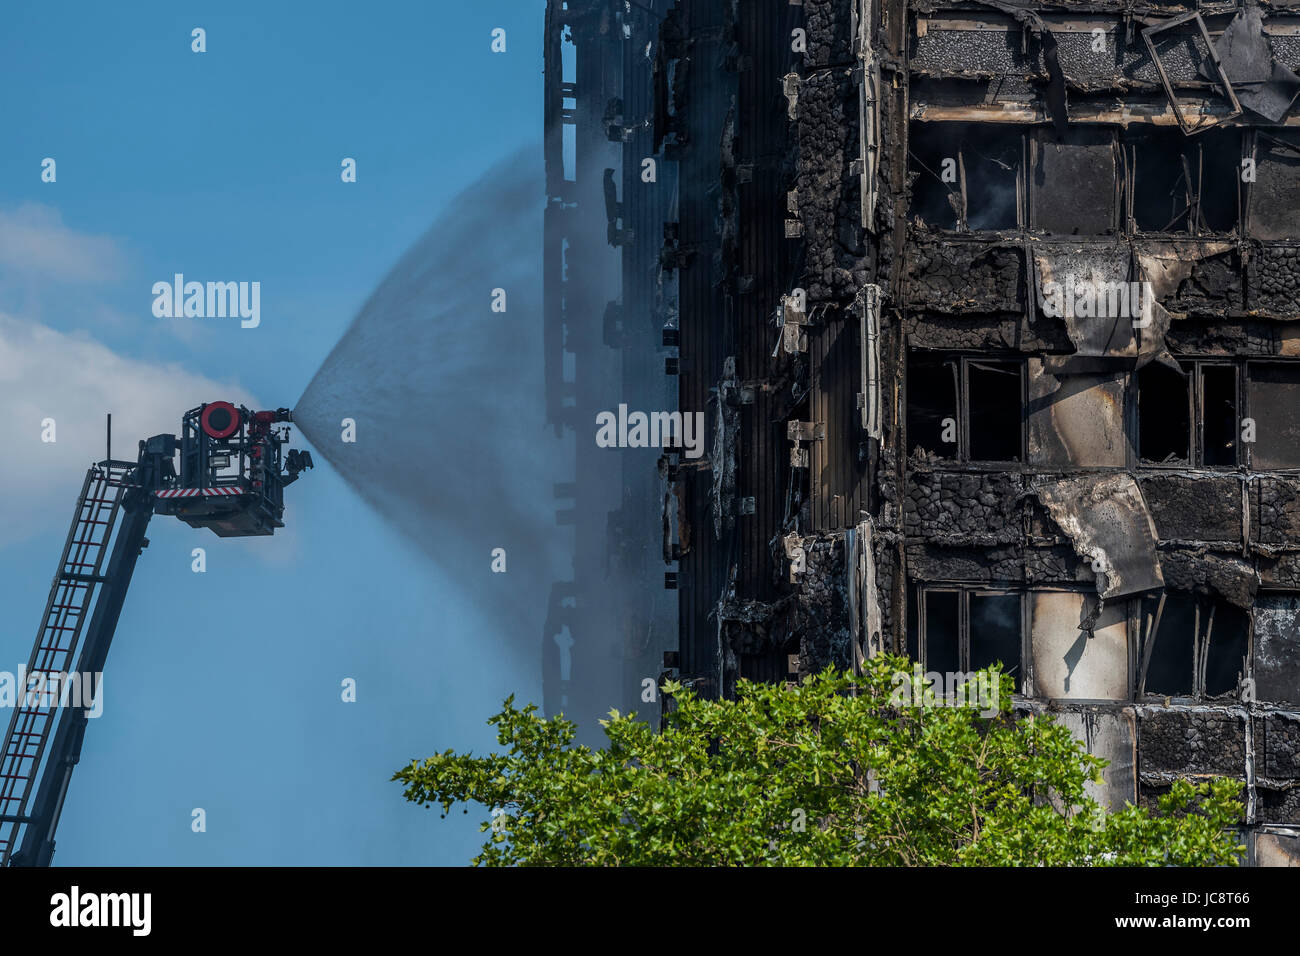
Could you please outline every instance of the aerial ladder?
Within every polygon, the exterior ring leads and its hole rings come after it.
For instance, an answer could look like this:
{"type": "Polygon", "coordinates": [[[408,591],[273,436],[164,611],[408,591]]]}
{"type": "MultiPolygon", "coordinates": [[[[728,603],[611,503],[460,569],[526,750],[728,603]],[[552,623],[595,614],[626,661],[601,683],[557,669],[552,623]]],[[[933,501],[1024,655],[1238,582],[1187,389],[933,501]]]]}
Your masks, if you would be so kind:
{"type": "Polygon", "coordinates": [[[88,469],[25,673],[17,683],[14,705],[0,754],[0,866],[49,866],[55,849],[55,834],[73,771],[80,758],[89,715],[86,698],[102,692],[99,682],[137,560],[148,544],[145,534],[153,514],[175,516],[195,528],[208,528],[221,537],[270,535],[283,524],[283,489],[314,463],[307,451],[287,450],[291,410],[255,411],[227,402],[211,402],[190,410],[183,418],[181,436],[165,434],[140,441],[136,462],[112,459],[110,417],[107,456],[88,469]]]}

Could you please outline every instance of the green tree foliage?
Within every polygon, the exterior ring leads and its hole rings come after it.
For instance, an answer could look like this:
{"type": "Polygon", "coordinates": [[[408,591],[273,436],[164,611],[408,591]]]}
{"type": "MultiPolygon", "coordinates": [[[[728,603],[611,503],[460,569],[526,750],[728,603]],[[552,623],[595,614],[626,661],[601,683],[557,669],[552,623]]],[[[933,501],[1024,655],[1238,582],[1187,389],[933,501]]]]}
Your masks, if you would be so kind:
{"type": "Polygon", "coordinates": [[[885,656],[872,659],[857,678],[831,669],[795,687],[741,682],[735,700],[705,700],[671,681],[662,688],[676,703],[662,732],[617,711],[602,723],[609,742],[603,750],[574,745],[575,725],[561,717],[542,719],[533,705],[518,709],[510,697],[492,721],[504,752],[478,756],[448,751],[411,764],[394,775],[408,800],[447,811],[457,802],[478,802],[493,813],[478,864],[694,866],[731,865],[1235,865],[1239,848],[1232,826],[1241,820],[1240,784],[1227,779],[1173,785],[1155,812],[1132,806],[1107,814],[1086,791],[1086,782],[1099,780],[1105,761],[1088,754],[1065,727],[1042,715],[1018,716],[1010,711],[1012,680],[994,669],[980,674],[998,692],[991,707],[943,706],[910,679],[910,661],[885,656]]]}

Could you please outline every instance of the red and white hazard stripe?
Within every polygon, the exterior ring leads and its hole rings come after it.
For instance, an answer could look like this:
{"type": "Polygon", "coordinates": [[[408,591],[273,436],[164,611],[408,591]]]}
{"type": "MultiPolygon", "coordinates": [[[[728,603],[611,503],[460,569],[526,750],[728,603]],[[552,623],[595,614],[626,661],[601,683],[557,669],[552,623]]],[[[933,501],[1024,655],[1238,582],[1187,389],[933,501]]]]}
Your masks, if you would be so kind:
{"type": "Polygon", "coordinates": [[[194,488],[168,489],[155,492],[156,496],[160,498],[177,498],[238,495],[244,493],[243,489],[236,487],[219,487],[217,488],[194,488]]]}

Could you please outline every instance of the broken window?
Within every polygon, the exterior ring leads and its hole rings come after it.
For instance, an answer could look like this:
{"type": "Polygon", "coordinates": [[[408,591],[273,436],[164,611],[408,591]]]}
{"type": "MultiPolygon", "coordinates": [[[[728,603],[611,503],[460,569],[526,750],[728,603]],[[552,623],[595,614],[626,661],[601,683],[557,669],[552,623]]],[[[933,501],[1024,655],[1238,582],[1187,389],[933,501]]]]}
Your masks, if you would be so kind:
{"type": "Polygon", "coordinates": [[[1137,371],[1139,429],[1138,452],[1142,460],[1163,464],[1174,463],[1186,463],[1189,459],[1190,415],[1190,398],[1187,379],[1180,373],[1160,363],[1153,362],[1137,371]]]}
{"type": "Polygon", "coordinates": [[[914,452],[919,449],[942,458],[973,462],[1008,463],[1022,461],[1024,438],[1024,360],[1019,358],[1004,360],[930,353],[914,350],[909,354],[907,378],[907,445],[914,452]]]}
{"type": "Polygon", "coordinates": [[[1002,663],[1004,672],[1019,680],[1021,660],[1022,594],[1015,592],[1001,591],[972,586],[919,586],[910,583],[909,655],[927,670],[946,674],[971,671],[1002,663]]]}
{"type": "Polygon", "coordinates": [[[958,358],[913,351],[909,355],[907,371],[907,428],[908,444],[911,449],[920,449],[942,458],[956,458],[958,454],[957,434],[958,394],[960,363],[958,358]]]}
{"type": "Polygon", "coordinates": [[[1237,229],[1241,218],[1242,161],[1244,156],[1243,134],[1237,129],[1213,129],[1197,135],[1198,148],[1196,155],[1199,184],[1196,207],[1199,218],[1198,232],[1228,233],[1237,229]]]}
{"type": "Polygon", "coordinates": [[[1249,184],[1250,222],[1249,234],[1254,238],[1272,240],[1300,238],[1300,219],[1295,212],[1300,206],[1300,133],[1293,131],[1256,131],[1254,182],[1249,184]]]}
{"type": "Polygon", "coordinates": [[[1179,365],[1188,373],[1186,378],[1155,362],[1137,371],[1138,415],[1138,456],[1143,463],[1184,464],[1207,468],[1232,468],[1245,461],[1239,448],[1249,449],[1251,468],[1264,470],[1300,468],[1300,363],[1280,361],[1255,362],[1179,357],[1179,365]],[[1248,410],[1242,413],[1243,390],[1248,410]]]}
{"type": "Polygon", "coordinates": [[[961,665],[960,592],[927,589],[923,592],[924,602],[924,611],[921,622],[924,633],[924,664],[926,669],[947,673],[965,669],[961,665]]]}
{"type": "Polygon", "coordinates": [[[1115,133],[1109,129],[1071,126],[1064,140],[1058,141],[1051,129],[1042,128],[1032,140],[1032,172],[1030,188],[1030,228],[1056,235],[1103,235],[1115,233],[1117,196],[1115,133]]]}
{"type": "Polygon", "coordinates": [[[990,362],[969,360],[967,364],[967,406],[969,410],[969,439],[968,448],[970,460],[1004,462],[1019,461],[1021,457],[1024,406],[1022,362],[990,362]]]}
{"type": "Polygon", "coordinates": [[[1016,229],[1019,225],[1019,175],[1022,147],[1020,134],[994,124],[973,127],[980,135],[963,141],[961,155],[966,177],[966,226],[972,230],[1001,230],[1016,229]]]}
{"type": "Polygon", "coordinates": [[[1242,134],[1236,129],[1212,129],[1190,139],[1177,128],[1149,127],[1121,133],[1127,170],[1126,209],[1131,231],[1164,233],[1220,233],[1235,230],[1239,216],[1239,188],[1242,153],[1242,134]]]}
{"type": "Polygon", "coordinates": [[[1204,692],[1208,697],[1236,693],[1242,680],[1246,676],[1249,647],[1249,619],[1245,610],[1227,602],[1221,602],[1211,608],[1213,628],[1208,630],[1207,646],[1203,653],[1202,669],[1204,692]]]}
{"type": "Polygon", "coordinates": [[[1253,423],[1253,442],[1249,443],[1252,467],[1259,470],[1283,469],[1300,467],[1300,364],[1279,362],[1253,363],[1247,364],[1249,416],[1253,423]]]}
{"type": "Polygon", "coordinates": [[[1234,366],[1200,364],[1201,430],[1202,464],[1207,467],[1234,466],[1237,462],[1237,371],[1234,366]]]}
{"type": "Polygon", "coordinates": [[[960,181],[955,158],[949,156],[949,146],[944,135],[946,128],[940,125],[913,124],[909,132],[909,168],[912,180],[912,194],[911,211],[931,228],[956,230],[961,217],[963,203],[960,181]]]}
{"type": "Polygon", "coordinates": [[[1219,598],[1168,590],[1164,595],[1147,597],[1143,603],[1142,628],[1145,640],[1140,678],[1140,693],[1168,697],[1222,696],[1236,694],[1247,671],[1249,644],[1249,617],[1242,609],[1219,598]]]}
{"type": "Polygon", "coordinates": [[[1148,364],[1137,372],[1138,410],[1138,457],[1145,463],[1168,464],[1192,464],[1197,467],[1234,467],[1237,463],[1239,424],[1238,370],[1235,365],[1221,361],[1180,358],[1179,363],[1187,373],[1187,377],[1158,363],[1148,364]]]}
{"type": "MultiPolygon", "coordinates": [[[[1180,129],[1189,136],[1241,115],[1241,106],[1224,70],[1222,59],[1213,53],[1215,45],[1199,12],[1194,10],[1142,29],[1143,37],[1150,57],[1155,66],[1180,129]],[[1198,64],[1202,73],[1213,78],[1216,86],[1227,106],[1226,114],[1215,114],[1209,107],[1209,101],[1201,99],[1193,111],[1191,103],[1181,103],[1173,84],[1181,85],[1195,77],[1194,70],[1198,64]]],[[[1243,46],[1246,42],[1240,37],[1235,45],[1243,46]]]]}
{"type": "Polygon", "coordinates": [[[1190,210],[1195,202],[1193,179],[1188,153],[1188,141],[1180,129],[1148,128],[1125,137],[1126,157],[1129,163],[1129,214],[1138,230],[1152,232],[1188,232],[1190,210]]]}
{"type": "Polygon", "coordinates": [[[909,166],[912,177],[912,210],[926,224],[935,228],[958,230],[1013,230],[1019,227],[1023,141],[1019,131],[996,124],[938,123],[914,123],[909,129],[909,166]]]}
{"type": "Polygon", "coordinates": [[[1163,609],[1159,611],[1159,624],[1154,624],[1157,607],[1150,610],[1151,626],[1155,627],[1155,638],[1149,649],[1143,684],[1145,693],[1173,696],[1192,696],[1194,692],[1195,637],[1197,621],[1195,602],[1189,597],[1181,597],[1171,592],[1166,598],[1163,609]]]}

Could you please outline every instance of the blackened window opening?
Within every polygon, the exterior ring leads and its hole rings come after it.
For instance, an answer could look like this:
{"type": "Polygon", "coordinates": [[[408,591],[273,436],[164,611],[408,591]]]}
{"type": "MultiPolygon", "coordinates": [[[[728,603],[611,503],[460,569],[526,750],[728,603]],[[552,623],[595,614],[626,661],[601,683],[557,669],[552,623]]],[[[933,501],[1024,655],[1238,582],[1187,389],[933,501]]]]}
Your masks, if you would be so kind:
{"type": "Polygon", "coordinates": [[[1249,639],[1249,615],[1242,608],[1220,601],[1215,603],[1208,639],[1205,670],[1205,694],[1215,696],[1235,693],[1239,687],[1241,678],[1245,676],[1249,639]]]}
{"type": "Polygon", "coordinates": [[[1150,363],[1137,372],[1139,425],[1138,448],[1140,459],[1156,463],[1189,462],[1190,419],[1188,381],[1182,374],[1160,363],[1150,363]]]}
{"type": "Polygon", "coordinates": [[[1202,408],[1203,464],[1208,467],[1233,466],[1237,461],[1237,439],[1238,427],[1236,370],[1233,366],[1217,365],[1201,366],[1202,395],[1202,408]]]}
{"type": "Polygon", "coordinates": [[[957,425],[958,403],[958,359],[913,352],[909,357],[907,376],[907,440],[911,449],[921,449],[943,458],[958,458],[958,432],[957,425]]]}
{"type": "Polygon", "coordinates": [[[1169,592],[1166,597],[1151,651],[1145,682],[1145,691],[1150,694],[1174,696],[1191,696],[1194,691],[1194,655],[1196,620],[1196,607],[1192,597],[1169,592]]]}
{"type": "Polygon", "coordinates": [[[1018,675],[1021,651],[1021,599],[1019,594],[991,594],[973,593],[969,597],[970,669],[979,670],[999,662],[1003,665],[1004,673],[1018,675]]]}
{"type": "Polygon", "coordinates": [[[968,366],[968,392],[970,431],[969,458],[974,461],[1001,462],[1019,461],[1021,457],[1022,422],[1024,413],[1022,371],[1021,363],[972,361],[968,366]]]}
{"type": "Polygon", "coordinates": [[[961,671],[959,592],[927,590],[925,594],[926,607],[925,622],[926,657],[925,665],[927,670],[947,673],[961,671]]]}

